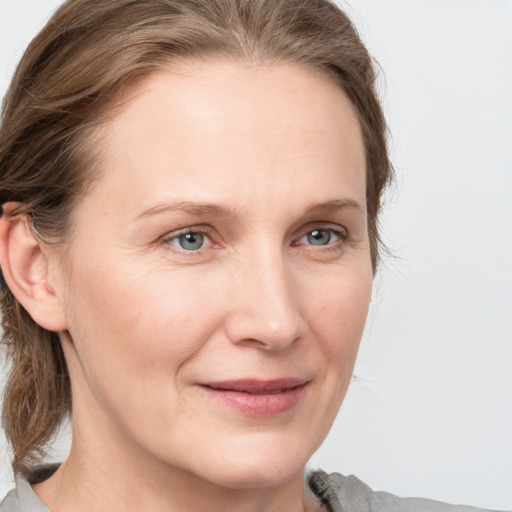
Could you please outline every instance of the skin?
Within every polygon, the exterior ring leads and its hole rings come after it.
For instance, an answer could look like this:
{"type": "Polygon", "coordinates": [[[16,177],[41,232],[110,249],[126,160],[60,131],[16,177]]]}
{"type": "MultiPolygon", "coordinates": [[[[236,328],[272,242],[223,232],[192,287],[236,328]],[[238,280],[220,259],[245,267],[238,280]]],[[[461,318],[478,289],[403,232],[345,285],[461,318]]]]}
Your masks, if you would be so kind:
{"type": "MultiPolygon", "coordinates": [[[[347,391],[367,313],[372,282],[365,199],[365,155],[359,124],[350,103],[339,90],[316,72],[288,64],[259,65],[221,60],[192,62],[151,76],[127,99],[119,113],[102,127],[102,174],[78,205],[74,217],[73,239],[64,247],[47,247],[38,241],[39,256],[25,259],[50,306],[44,315],[39,311],[43,298],[26,306],[42,325],[60,331],[73,388],[73,443],[70,456],[53,477],[33,488],[53,511],[107,510],[289,512],[319,510],[321,505],[304,492],[304,465],[326,436],[347,391]],[[262,380],[297,377],[307,383],[297,404],[285,412],[264,417],[252,416],[212,399],[197,382],[248,378],[262,380]],[[202,233],[204,244],[196,250],[182,249],[184,233],[202,233]]],[[[2,234],[9,230],[14,244],[22,229],[22,220],[2,220],[2,234]]]]}

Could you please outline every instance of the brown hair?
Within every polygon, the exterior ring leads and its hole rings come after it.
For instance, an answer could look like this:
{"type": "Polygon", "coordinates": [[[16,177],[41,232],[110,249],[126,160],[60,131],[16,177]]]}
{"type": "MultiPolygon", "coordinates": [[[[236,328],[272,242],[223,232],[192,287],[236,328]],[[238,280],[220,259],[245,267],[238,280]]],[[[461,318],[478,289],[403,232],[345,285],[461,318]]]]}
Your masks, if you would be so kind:
{"type": "MultiPolygon", "coordinates": [[[[88,147],[95,128],[105,117],[123,87],[133,84],[176,59],[222,55],[255,62],[285,61],[309,67],[323,73],[342,89],[353,105],[361,123],[367,158],[367,210],[372,262],[376,269],[380,241],[377,228],[377,218],[381,205],[381,193],[392,175],[386,145],[386,126],[375,91],[375,72],[372,60],[348,18],[329,0],[69,0],[61,6],[26,51],[18,67],[3,105],[0,132],[0,205],[10,200],[20,204],[14,213],[27,212],[36,233],[47,241],[61,244],[69,233],[74,205],[86,191],[89,180],[94,177],[93,152],[88,147]]],[[[37,325],[19,303],[9,289],[3,286],[2,301],[4,337],[12,367],[5,391],[3,407],[3,425],[14,451],[13,468],[19,471],[44,454],[44,448],[71,407],[70,380],[58,336],[37,325]]]]}

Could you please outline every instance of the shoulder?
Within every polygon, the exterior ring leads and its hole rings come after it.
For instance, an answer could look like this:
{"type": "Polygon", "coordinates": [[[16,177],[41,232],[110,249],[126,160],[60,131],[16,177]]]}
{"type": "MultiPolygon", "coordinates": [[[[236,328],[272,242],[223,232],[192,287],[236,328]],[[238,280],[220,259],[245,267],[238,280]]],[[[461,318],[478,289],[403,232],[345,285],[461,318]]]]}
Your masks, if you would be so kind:
{"type": "Polygon", "coordinates": [[[385,492],[376,492],[356,477],[352,475],[346,476],[336,473],[328,474],[322,471],[317,471],[310,474],[308,481],[312,490],[322,502],[328,505],[331,512],[491,512],[472,507],[459,505],[450,505],[436,501],[418,498],[401,498],[385,492]]]}
{"type": "Polygon", "coordinates": [[[16,490],[11,490],[6,496],[0,504],[0,512],[21,512],[17,495],[16,490]]]}
{"type": "Polygon", "coordinates": [[[32,489],[31,484],[45,480],[55,472],[59,465],[51,464],[53,465],[41,465],[16,476],[16,489],[10,491],[0,504],[0,512],[50,512],[48,508],[42,503],[32,489]]]}

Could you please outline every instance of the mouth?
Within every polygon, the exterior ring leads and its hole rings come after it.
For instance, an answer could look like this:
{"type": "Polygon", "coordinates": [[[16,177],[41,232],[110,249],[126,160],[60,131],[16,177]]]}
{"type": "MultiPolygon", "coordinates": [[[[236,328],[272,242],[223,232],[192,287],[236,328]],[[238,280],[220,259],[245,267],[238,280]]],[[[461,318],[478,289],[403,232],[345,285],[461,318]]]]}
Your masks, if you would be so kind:
{"type": "Polygon", "coordinates": [[[290,378],[263,381],[248,379],[199,383],[200,387],[208,396],[239,413],[250,416],[258,416],[262,417],[279,415],[294,408],[301,401],[309,381],[304,379],[290,378]]]}

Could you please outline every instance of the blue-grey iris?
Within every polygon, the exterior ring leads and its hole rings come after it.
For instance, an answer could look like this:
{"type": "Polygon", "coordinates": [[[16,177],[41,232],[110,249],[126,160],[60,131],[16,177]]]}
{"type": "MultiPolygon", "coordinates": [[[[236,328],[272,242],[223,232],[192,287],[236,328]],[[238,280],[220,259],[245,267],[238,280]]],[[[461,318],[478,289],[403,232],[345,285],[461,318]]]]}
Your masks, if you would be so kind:
{"type": "Polygon", "coordinates": [[[307,234],[307,241],[312,245],[320,246],[328,244],[331,240],[331,236],[332,236],[330,232],[326,230],[314,230],[307,234]]]}
{"type": "Polygon", "coordinates": [[[200,249],[203,245],[204,241],[204,235],[197,233],[186,233],[178,237],[178,242],[180,247],[185,250],[196,250],[200,249]]]}

